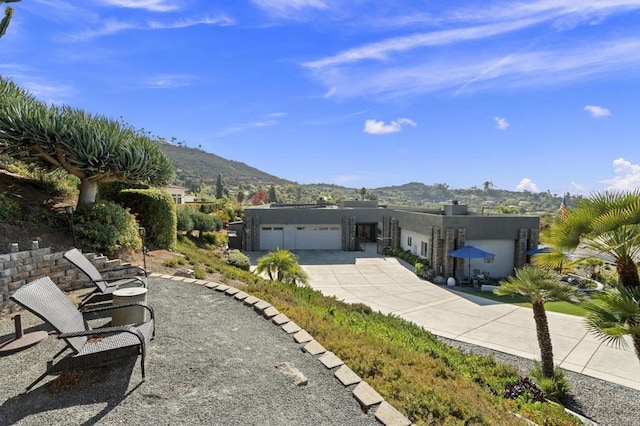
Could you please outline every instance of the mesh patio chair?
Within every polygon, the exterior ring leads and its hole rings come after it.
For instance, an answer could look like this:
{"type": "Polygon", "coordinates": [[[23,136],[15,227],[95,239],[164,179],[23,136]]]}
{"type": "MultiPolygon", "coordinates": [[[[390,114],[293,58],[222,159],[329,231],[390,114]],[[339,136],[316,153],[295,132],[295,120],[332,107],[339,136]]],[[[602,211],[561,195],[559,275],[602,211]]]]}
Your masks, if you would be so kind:
{"type": "MultiPolygon", "coordinates": [[[[101,273],[78,249],[74,248],[64,253],[64,257],[84,273],[96,287],[93,292],[86,295],[80,302],[81,307],[90,302],[98,302],[108,300],[112,298],[112,293],[120,287],[139,286],[147,287],[147,271],[143,268],[132,266],[127,268],[137,268],[144,275],[136,275],[120,276],[116,278],[104,278],[101,273]]],[[[112,272],[120,269],[112,269],[104,272],[112,272]]]]}
{"type": "Polygon", "coordinates": [[[88,368],[102,365],[122,356],[141,355],[141,373],[144,381],[145,367],[146,344],[155,337],[155,323],[153,308],[145,303],[132,303],[95,307],[81,313],[49,277],[44,277],[27,284],[17,290],[10,298],[15,302],[34,314],[53,327],[58,337],[66,342],[66,346],[48,362],[46,371],[27,387],[27,391],[49,374],[57,374],[66,370],[88,368]],[[91,328],[83,318],[84,313],[110,310],[128,307],[135,305],[143,306],[149,313],[149,320],[141,324],[111,327],[91,328]],[[55,360],[68,350],[72,351],[54,364],[55,360]]]}

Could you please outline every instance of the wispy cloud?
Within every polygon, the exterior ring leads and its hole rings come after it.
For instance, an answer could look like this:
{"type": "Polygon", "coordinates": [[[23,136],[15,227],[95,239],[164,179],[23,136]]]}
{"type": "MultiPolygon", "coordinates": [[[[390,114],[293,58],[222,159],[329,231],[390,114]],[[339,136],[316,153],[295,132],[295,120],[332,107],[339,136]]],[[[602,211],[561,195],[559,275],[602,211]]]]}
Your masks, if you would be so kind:
{"type": "Polygon", "coordinates": [[[268,119],[266,120],[258,120],[250,122],[238,124],[228,128],[222,130],[214,134],[212,138],[219,138],[227,136],[232,134],[239,133],[255,129],[274,126],[278,124],[278,121],[274,119],[268,119]]]}
{"type": "Polygon", "coordinates": [[[539,192],[537,184],[534,182],[529,178],[523,178],[516,187],[517,192],[518,191],[527,191],[536,193],[539,192]]]}
{"type": "Polygon", "coordinates": [[[602,118],[610,116],[611,114],[610,110],[606,108],[599,106],[592,105],[588,105],[583,108],[583,110],[590,114],[593,118],[602,118]]]}
{"type": "Polygon", "coordinates": [[[587,42],[566,29],[581,25],[597,25],[604,19],[617,14],[640,10],[640,0],[618,0],[610,2],[577,2],[569,0],[540,0],[532,2],[519,2],[481,7],[448,9],[443,16],[425,15],[417,17],[438,30],[416,33],[412,21],[404,15],[396,21],[400,29],[405,24],[410,35],[389,38],[344,50],[332,55],[302,63],[303,67],[327,87],[326,97],[345,98],[376,95],[397,96],[420,94],[449,89],[457,94],[479,90],[526,88],[578,82],[604,74],[629,70],[634,72],[640,59],[640,43],[636,36],[626,38],[620,33],[612,34],[610,40],[604,32],[599,43],[587,42]],[[512,44],[506,36],[535,27],[546,27],[557,35],[557,41],[551,45],[546,37],[531,38],[524,44],[512,44]],[[453,57],[445,46],[449,46],[461,53],[453,57]],[[483,43],[490,38],[493,43],[483,43]],[[483,45],[492,46],[483,50],[483,45]]]}
{"type": "Polygon", "coordinates": [[[127,8],[143,9],[154,12],[171,12],[179,9],[178,1],[166,0],[98,0],[99,3],[109,6],[127,8]]]}
{"type": "Polygon", "coordinates": [[[235,25],[235,20],[226,16],[221,16],[217,17],[208,17],[197,19],[184,19],[175,21],[159,22],[161,21],[138,22],[125,22],[112,19],[106,20],[97,28],[82,32],[73,33],[65,37],[65,40],[78,42],[91,40],[100,37],[113,35],[123,31],[132,30],[142,31],[176,29],[196,26],[200,25],[223,26],[235,25]]]}
{"type": "Polygon", "coordinates": [[[508,129],[510,125],[506,118],[495,116],[494,121],[496,128],[500,130],[504,130],[508,129]]]}
{"type": "Polygon", "coordinates": [[[614,172],[615,176],[614,178],[602,181],[600,182],[608,185],[607,190],[618,191],[625,191],[640,188],[640,165],[632,163],[624,158],[618,158],[613,161],[614,172]]]}
{"type": "Polygon", "coordinates": [[[417,123],[407,118],[402,118],[392,121],[387,125],[383,121],[379,121],[371,119],[366,120],[363,130],[365,133],[372,134],[384,134],[400,132],[403,126],[409,125],[415,127],[417,123]]]}
{"type": "Polygon", "coordinates": [[[328,1],[324,0],[251,0],[255,5],[262,9],[270,15],[282,18],[298,18],[300,13],[305,13],[310,10],[325,10],[329,8],[328,1]]]}
{"type": "Polygon", "coordinates": [[[169,89],[190,86],[196,78],[195,76],[174,74],[172,75],[169,74],[165,75],[159,75],[148,78],[145,83],[145,87],[156,89],[169,89]]]}

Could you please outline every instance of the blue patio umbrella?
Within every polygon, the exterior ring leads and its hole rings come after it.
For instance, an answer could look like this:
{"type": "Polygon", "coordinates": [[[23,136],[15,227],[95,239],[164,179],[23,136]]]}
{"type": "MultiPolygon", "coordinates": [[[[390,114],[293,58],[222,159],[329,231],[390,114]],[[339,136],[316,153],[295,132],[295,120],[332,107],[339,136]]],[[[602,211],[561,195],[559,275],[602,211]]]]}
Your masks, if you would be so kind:
{"type": "MultiPolygon", "coordinates": [[[[456,250],[449,252],[449,256],[457,258],[469,259],[480,258],[486,259],[495,257],[494,254],[472,246],[468,245],[456,250]]],[[[469,277],[471,277],[471,265],[469,260],[469,277]]]]}

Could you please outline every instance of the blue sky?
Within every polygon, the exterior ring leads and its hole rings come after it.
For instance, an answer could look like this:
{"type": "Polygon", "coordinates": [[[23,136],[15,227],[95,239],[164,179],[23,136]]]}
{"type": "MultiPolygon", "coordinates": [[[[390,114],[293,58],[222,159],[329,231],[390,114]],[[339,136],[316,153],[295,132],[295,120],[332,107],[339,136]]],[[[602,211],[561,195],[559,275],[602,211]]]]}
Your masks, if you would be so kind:
{"type": "Polygon", "coordinates": [[[446,183],[453,188],[481,187],[488,180],[500,189],[583,194],[609,189],[624,190],[640,187],[640,0],[423,1],[331,0],[24,0],[11,4],[16,12],[6,35],[0,41],[0,72],[47,102],[72,105],[92,113],[119,119],[168,139],[174,138],[228,159],[240,161],[274,175],[302,183],[330,183],[347,186],[373,188],[410,182],[446,183]]]}

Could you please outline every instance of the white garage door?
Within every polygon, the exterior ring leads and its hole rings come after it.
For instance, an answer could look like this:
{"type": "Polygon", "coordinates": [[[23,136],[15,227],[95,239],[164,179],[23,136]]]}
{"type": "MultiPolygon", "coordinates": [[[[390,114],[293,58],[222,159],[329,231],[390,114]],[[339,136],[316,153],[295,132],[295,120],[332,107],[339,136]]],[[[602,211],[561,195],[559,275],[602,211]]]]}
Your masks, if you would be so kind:
{"type": "Polygon", "coordinates": [[[332,225],[322,226],[312,225],[310,226],[300,226],[296,227],[295,240],[295,250],[341,250],[341,226],[332,225]]]}
{"type": "Polygon", "coordinates": [[[274,250],[277,248],[284,248],[284,231],[283,227],[274,227],[266,226],[261,228],[260,241],[260,250],[274,250]]]}

